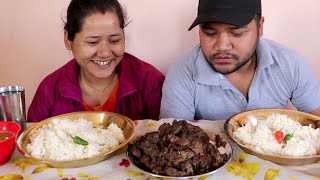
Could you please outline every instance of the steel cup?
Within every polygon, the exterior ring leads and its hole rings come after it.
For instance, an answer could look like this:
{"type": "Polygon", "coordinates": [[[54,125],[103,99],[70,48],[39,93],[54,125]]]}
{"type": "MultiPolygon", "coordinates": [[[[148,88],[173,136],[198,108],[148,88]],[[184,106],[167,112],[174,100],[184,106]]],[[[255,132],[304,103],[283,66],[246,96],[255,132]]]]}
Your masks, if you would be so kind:
{"type": "Polygon", "coordinates": [[[25,100],[25,91],[23,87],[19,86],[7,86],[5,87],[0,87],[0,121],[13,121],[17,123],[21,126],[21,130],[20,133],[24,131],[26,128],[26,121],[25,100]]]}

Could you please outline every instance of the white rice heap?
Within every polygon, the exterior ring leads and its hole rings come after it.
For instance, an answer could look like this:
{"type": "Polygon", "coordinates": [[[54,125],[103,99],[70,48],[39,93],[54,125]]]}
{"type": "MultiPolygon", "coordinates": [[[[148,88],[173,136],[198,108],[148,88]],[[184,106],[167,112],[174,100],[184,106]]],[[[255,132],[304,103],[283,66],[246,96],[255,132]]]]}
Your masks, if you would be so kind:
{"type": "Polygon", "coordinates": [[[302,156],[306,156],[315,155],[320,152],[320,135],[319,128],[315,129],[310,126],[303,126],[299,123],[289,118],[285,115],[279,114],[273,114],[268,116],[265,120],[261,119],[257,120],[254,118],[250,118],[248,123],[234,132],[234,136],[243,143],[249,145],[257,151],[261,153],[276,154],[280,155],[295,156],[295,157],[302,156]],[[284,133],[284,137],[287,134],[293,134],[293,137],[285,145],[283,142],[279,144],[274,135],[276,131],[278,131],[280,130],[284,133]]]}
{"type": "Polygon", "coordinates": [[[116,124],[112,123],[105,129],[101,128],[103,127],[93,128],[92,122],[82,119],[77,120],[63,119],[64,120],[53,121],[48,124],[43,126],[36,131],[31,137],[31,143],[27,145],[27,151],[34,157],[43,159],[42,158],[54,160],[73,160],[86,158],[91,157],[98,154],[102,151],[113,148],[118,145],[125,140],[123,132],[116,124]],[[89,144],[85,146],[74,143],[72,137],[74,137],[77,136],[87,141],[89,144]]]}

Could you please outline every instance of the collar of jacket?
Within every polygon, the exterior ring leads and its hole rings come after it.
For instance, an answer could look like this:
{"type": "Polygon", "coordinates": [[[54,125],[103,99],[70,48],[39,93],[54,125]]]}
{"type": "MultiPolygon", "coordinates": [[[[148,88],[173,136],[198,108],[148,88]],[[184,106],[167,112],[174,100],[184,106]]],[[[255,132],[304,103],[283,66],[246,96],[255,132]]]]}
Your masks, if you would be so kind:
{"type": "Polygon", "coordinates": [[[132,61],[133,56],[129,55],[130,54],[125,53],[121,61],[118,65],[116,69],[116,71],[117,71],[120,83],[119,86],[118,95],[117,99],[122,99],[123,97],[136,92],[139,90],[138,73],[140,73],[136,71],[140,71],[138,69],[134,68],[136,65],[134,61],[132,61]]]}

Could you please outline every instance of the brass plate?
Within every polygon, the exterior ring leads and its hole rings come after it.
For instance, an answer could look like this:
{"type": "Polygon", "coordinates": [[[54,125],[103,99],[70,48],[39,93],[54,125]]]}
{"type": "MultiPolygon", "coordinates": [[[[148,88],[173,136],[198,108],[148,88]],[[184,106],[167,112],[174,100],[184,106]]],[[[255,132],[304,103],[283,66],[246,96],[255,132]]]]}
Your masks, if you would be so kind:
{"type": "Polygon", "coordinates": [[[65,114],[49,118],[38,123],[30,127],[25,131],[21,134],[17,140],[17,145],[20,152],[26,156],[34,159],[46,164],[51,167],[62,168],[70,168],[81,167],[91,165],[100,162],[109,158],[118,150],[123,147],[127,145],[130,140],[134,137],[135,126],[134,122],[130,119],[122,115],[114,113],[106,112],[94,112],[84,111],[82,112],[77,112],[65,114]],[[108,127],[112,122],[116,124],[123,130],[125,141],[118,146],[110,150],[101,152],[101,153],[92,157],[83,159],[74,160],[56,161],[48,159],[38,159],[33,157],[27,152],[26,147],[31,141],[30,139],[31,135],[35,133],[39,128],[51,122],[55,122],[67,118],[73,120],[78,120],[82,118],[92,122],[94,128],[95,127],[101,126],[104,128],[108,127]]]}
{"type": "Polygon", "coordinates": [[[247,122],[248,116],[253,116],[259,119],[266,119],[270,115],[274,113],[287,115],[290,118],[300,123],[306,120],[311,120],[315,122],[319,121],[320,117],[310,114],[298,111],[293,110],[279,109],[257,109],[236,114],[225,122],[224,127],[225,131],[229,137],[241,147],[241,149],[247,153],[254,155],[262,159],[270,161],[280,165],[294,166],[301,165],[309,164],[318,162],[320,159],[320,155],[309,156],[301,157],[296,157],[270,154],[257,152],[254,148],[244,144],[237,140],[233,134],[233,132],[239,128],[241,124],[246,124],[247,122]]]}

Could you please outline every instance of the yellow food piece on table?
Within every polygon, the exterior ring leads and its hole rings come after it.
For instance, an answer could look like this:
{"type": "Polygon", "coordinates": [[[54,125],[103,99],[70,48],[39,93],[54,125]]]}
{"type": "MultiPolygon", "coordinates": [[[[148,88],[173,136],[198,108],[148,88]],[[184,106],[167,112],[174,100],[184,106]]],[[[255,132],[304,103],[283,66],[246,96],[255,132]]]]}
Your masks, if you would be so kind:
{"type": "Polygon", "coordinates": [[[144,174],[140,172],[131,170],[128,170],[127,173],[132,176],[143,176],[144,174]]]}
{"type": "Polygon", "coordinates": [[[63,175],[63,170],[61,169],[57,169],[57,173],[59,177],[62,177],[63,175]]]}
{"type": "Polygon", "coordinates": [[[8,175],[0,176],[0,180],[23,180],[23,177],[21,175],[17,174],[6,174],[8,175]]]}
{"type": "Polygon", "coordinates": [[[41,167],[37,167],[37,168],[33,170],[32,174],[35,174],[40,173],[48,169],[49,169],[51,168],[47,166],[43,166],[41,167]]]}
{"type": "Polygon", "coordinates": [[[36,165],[41,163],[40,162],[32,159],[30,158],[21,158],[14,160],[12,163],[13,166],[21,169],[22,169],[24,172],[26,168],[32,165],[36,165]]]}
{"type": "Polygon", "coordinates": [[[245,161],[248,156],[248,154],[244,152],[240,152],[239,159],[240,164],[241,163],[245,161]]]}
{"type": "Polygon", "coordinates": [[[272,180],[277,177],[279,176],[280,172],[280,170],[272,169],[268,169],[266,173],[265,172],[264,180],[272,180]]]}
{"type": "Polygon", "coordinates": [[[231,166],[226,166],[225,168],[228,172],[237,176],[243,177],[249,179],[253,179],[254,176],[257,175],[260,170],[260,163],[242,163],[234,161],[231,164],[231,166]]]}

